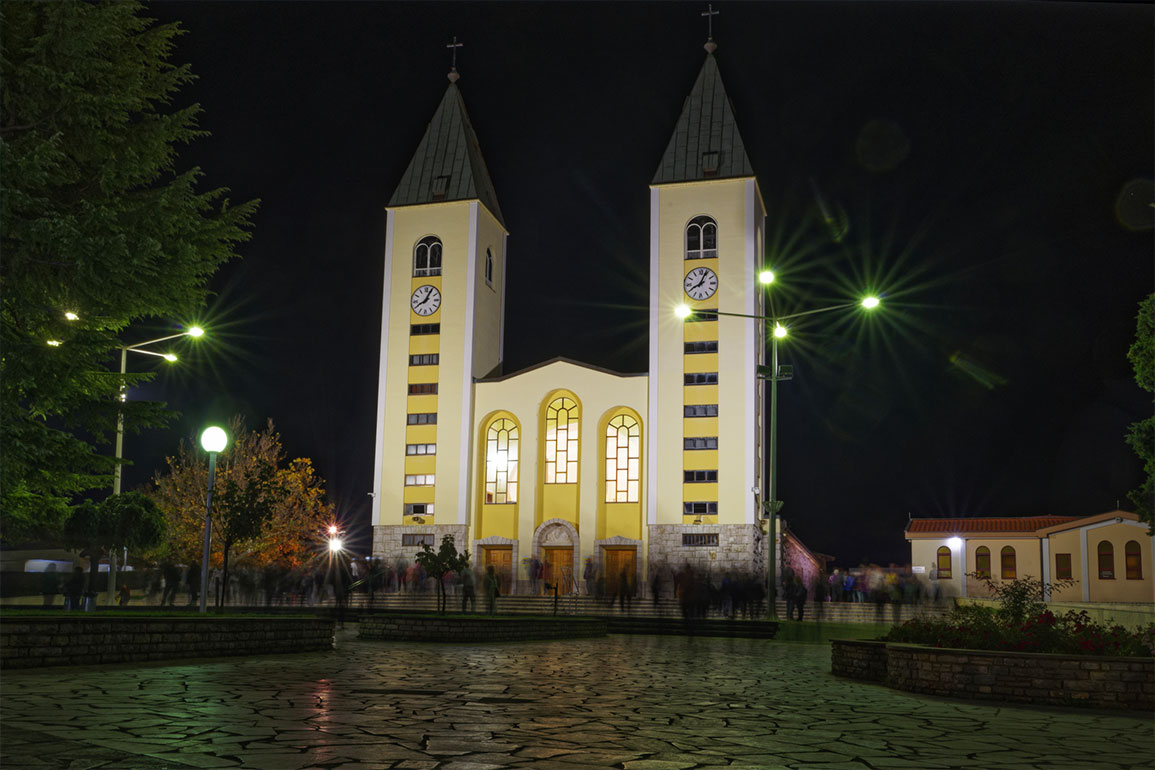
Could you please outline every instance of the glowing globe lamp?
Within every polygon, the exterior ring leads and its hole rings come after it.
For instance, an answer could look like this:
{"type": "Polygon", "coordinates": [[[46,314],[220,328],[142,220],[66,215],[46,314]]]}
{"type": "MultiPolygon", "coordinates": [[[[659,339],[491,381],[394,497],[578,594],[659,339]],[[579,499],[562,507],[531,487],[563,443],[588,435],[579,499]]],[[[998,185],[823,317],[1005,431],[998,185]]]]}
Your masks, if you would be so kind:
{"type": "Polygon", "coordinates": [[[196,326],[192,326],[187,330],[186,334],[193,337],[198,337],[203,336],[204,332],[203,328],[196,326]]]}
{"type": "Polygon", "coordinates": [[[763,270],[759,273],[758,278],[759,282],[764,285],[768,285],[774,282],[775,278],[775,274],[770,270],[763,270]]]}
{"type": "Polygon", "coordinates": [[[687,318],[692,314],[692,310],[687,304],[679,304],[674,309],[675,316],[681,319],[687,318]]]}
{"type": "Polygon", "coordinates": [[[786,328],[777,323],[773,331],[774,338],[782,339],[786,337],[788,333],[786,328]]]}
{"type": "Polygon", "coordinates": [[[203,431],[201,437],[201,443],[202,447],[206,452],[213,453],[218,453],[224,450],[227,445],[228,437],[226,432],[221,428],[217,426],[210,426],[203,431]]]}
{"type": "Polygon", "coordinates": [[[868,309],[874,309],[880,305],[880,301],[878,297],[874,296],[866,296],[861,302],[861,307],[868,309]]]}

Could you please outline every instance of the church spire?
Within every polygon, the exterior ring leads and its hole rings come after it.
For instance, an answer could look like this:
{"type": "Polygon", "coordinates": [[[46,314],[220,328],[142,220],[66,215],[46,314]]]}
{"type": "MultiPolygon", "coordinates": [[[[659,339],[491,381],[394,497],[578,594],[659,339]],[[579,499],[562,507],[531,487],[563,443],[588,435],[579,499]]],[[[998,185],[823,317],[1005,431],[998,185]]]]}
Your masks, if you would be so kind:
{"type": "Polygon", "coordinates": [[[493,185],[457,84],[459,76],[455,66],[456,49],[463,44],[455,42],[446,47],[453,48],[454,64],[448,75],[450,83],[388,205],[392,207],[448,201],[477,199],[505,227],[493,185]]]}

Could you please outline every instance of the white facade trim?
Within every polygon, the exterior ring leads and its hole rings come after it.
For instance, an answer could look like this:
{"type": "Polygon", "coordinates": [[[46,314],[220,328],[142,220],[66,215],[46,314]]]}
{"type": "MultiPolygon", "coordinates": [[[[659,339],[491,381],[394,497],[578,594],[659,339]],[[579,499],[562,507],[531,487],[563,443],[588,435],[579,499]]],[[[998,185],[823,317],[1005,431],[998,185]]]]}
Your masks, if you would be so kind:
{"type": "Polygon", "coordinates": [[[386,235],[382,300],[382,315],[379,358],[378,395],[376,415],[376,434],[374,454],[373,483],[371,510],[371,523],[378,525],[382,525],[382,483],[383,443],[385,435],[385,426],[386,384],[388,355],[390,298],[394,235],[394,218],[386,208],[386,235]]]}
{"type": "Polygon", "coordinates": [[[473,200],[469,205],[469,221],[468,228],[463,346],[462,395],[461,411],[457,519],[457,525],[467,525],[469,518],[469,500],[471,473],[470,455],[472,440],[473,370],[473,348],[475,328],[474,318],[478,252],[477,245],[479,202],[473,200]]]}
{"type": "Polygon", "coordinates": [[[960,548],[960,594],[963,598],[967,596],[967,561],[966,557],[967,553],[967,539],[964,539],[960,548]]]}
{"type": "Polygon", "coordinates": [[[1090,601],[1089,590],[1089,561],[1087,531],[1092,527],[1081,527],[1080,532],[1081,568],[1081,583],[1082,601],[1090,601]]]}
{"type": "Polygon", "coordinates": [[[1044,584],[1049,584],[1051,580],[1049,538],[1041,538],[1042,576],[1042,580],[1044,584]]]}
{"type": "Polygon", "coordinates": [[[649,525],[657,524],[657,495],[658,397],[658,385],[659,371],[658,367],[659,307],[659,264],[660,260],[659,225],[660,210],[658,189],[650,188],[650,273],[649,364],[646,439],[646,520],[649,525]]]}
{"type": "Polygon", "coordinates": [[[506,291],[508,268],[508,233],[503,233],[502,247],[501,280],[501,289],[499,301],[499,365],[503,364],[504,358],[505,307],[506,305],[506,291]]]}
{"type": "MultiPolygon", "coordinates": [[[[746,479],[742,495],[746,501],[745,524],[754,524],[757,520],[759,497],[757,465],[758,461],[757,420],[757,398],[759,383],[756,373],[758,355],[756,325],[763,322],[751,318],[749,323],[745,325],[744,356],[746,383],[745,387],[746,419],[744,428],[746,479]]],[[[745,267],[743,307],[746,314],[757,315],[757,270],[756,239],[757,225],[755,220],[757,205],[755,181],[751,178],[746,181],[745,188],[746,229],[745,236],[745,267]]]]}

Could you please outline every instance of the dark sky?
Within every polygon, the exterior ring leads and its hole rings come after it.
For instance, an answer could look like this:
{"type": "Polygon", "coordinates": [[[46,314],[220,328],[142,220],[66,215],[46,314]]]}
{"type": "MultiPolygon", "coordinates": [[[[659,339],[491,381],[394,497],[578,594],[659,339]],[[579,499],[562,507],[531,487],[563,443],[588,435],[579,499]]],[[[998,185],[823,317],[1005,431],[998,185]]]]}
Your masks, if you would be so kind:
{"type": "MultiPolygon", "coordinates": [[[[768,208],[769,260],[781,276],[774,300],[782,313],[849,300],[864,286],[883,293],[885,312],[858,326],[833,312],[801,327],[782,355],[796,377],[781,386],[779,493],[787,520],[808,545],[846,562],[909,559],[902,532],[908,512],[916,516],[1090,514],[1112,509],[1137,482],[1140,466],[1122,440],[1126,426],[1152,410],[1126,362],[1138,301],[1152,289],[1153,53],[1150,6],[1097,3],[814,3],[717,3],[717,59],[768,208]],[[1117,214],[1118,196],[1132,183],[1129,207],[1117,214]]],[[[175,103],[202,105],[201,126],[213,134],[182,150],[180,167],[201,166],[206,187],[228,186],[234,200],[262,199],[251,241],[217,277],[205,321],[212,336],[133,397],[166,400],[183,415],[173,428],[126,440],[126,489],[144,482],[178,443],[208,421],[242,413],[253,427],[273,418],[291,455],[313,457],[342,516],[366,522],[371,484],[386,204],[445,89],[449,39],[460,37],[460,85],[509,226],[506,372],[561,355],[630,373],[647,368],[648,186],[704,55],[704,3],[166,3],[152,5],[150,15],[186,28],[174,57],[200,77],[175,103]]]]}

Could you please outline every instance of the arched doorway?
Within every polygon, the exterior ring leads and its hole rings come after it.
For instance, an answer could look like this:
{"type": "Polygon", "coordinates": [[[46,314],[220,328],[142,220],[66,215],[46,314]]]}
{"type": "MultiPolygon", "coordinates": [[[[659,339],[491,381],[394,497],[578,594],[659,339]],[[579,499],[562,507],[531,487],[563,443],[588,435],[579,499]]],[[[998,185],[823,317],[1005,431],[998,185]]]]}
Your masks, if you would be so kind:
{"type": "Polygon", "coordinates": [[[535,556],[542,561],[544,571],[541,589],[542,593],[553,594],[553,589],[546,589],[545,584],[557,584],[559,594],[569,594],[577,590],[575,566],[580,563],[578,554],[579,542],[578,534],[573,524],[562,519],[550,519],[542,524],[535,533],[533,549],[535,556]]]}

